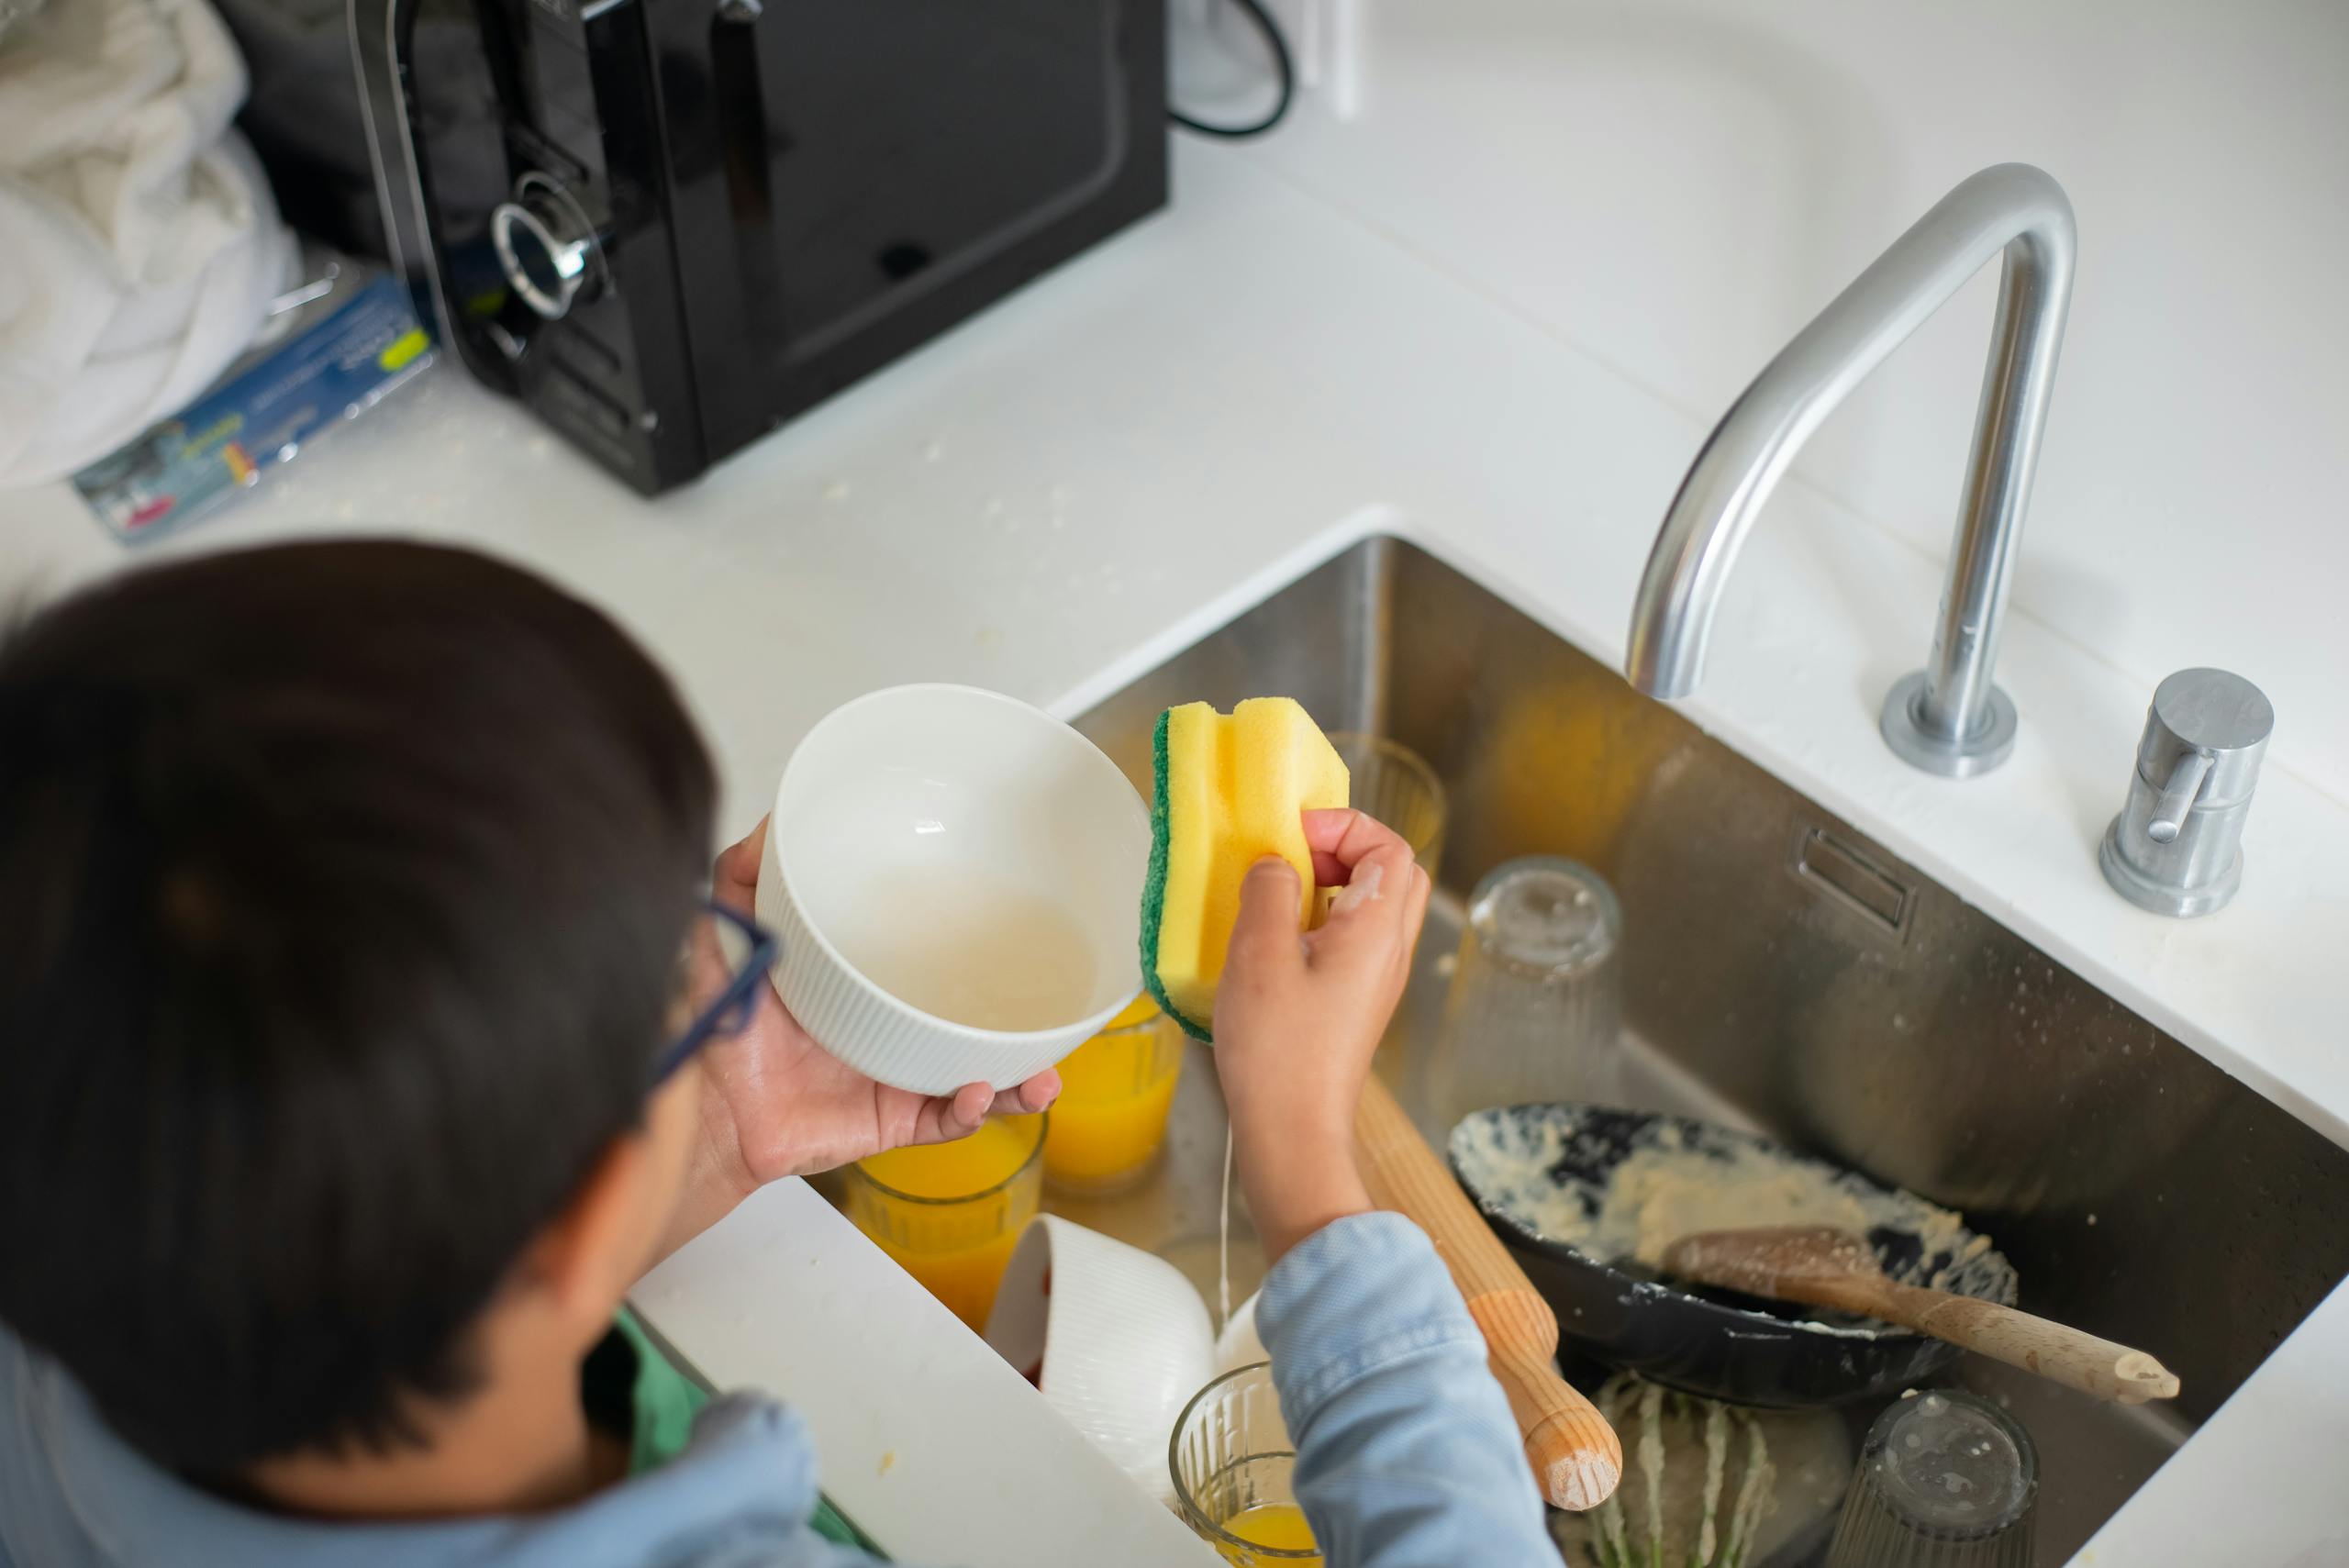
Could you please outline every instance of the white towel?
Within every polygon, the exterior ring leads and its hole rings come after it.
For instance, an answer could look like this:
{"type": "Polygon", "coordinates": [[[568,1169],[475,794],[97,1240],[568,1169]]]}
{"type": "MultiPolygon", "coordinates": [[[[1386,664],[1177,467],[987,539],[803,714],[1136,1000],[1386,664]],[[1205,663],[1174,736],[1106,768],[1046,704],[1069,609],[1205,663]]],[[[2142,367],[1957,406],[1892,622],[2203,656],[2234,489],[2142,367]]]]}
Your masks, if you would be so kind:
{"type": "Polygon", "coordinates": [[[257,161],[229,123],[246,92],[245,72],[227,31],[204,0],[49,0],[0,36],[0,489],[70,474],[185,405],[252,341],[273,298],[291,282],[297,257],[257,161]]]}

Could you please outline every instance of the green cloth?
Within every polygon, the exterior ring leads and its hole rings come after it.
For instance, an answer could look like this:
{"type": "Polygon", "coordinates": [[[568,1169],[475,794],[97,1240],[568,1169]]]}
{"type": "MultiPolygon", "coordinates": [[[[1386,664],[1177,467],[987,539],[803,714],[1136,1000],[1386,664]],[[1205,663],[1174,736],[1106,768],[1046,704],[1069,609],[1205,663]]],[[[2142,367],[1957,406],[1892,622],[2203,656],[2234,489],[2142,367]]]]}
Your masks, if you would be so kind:
{"type": "MultiPolygon", "coordinates": [[[[592,1418],[602,1417],[609,1430],[625,1427],[630,1437],[629,1474],[637,1475],[668,1462],[687,1447],[696,1418],[708,1402],[709,1390],[670,1361],[630,1310],[624,1305],[617,1314],[614,1329],[596,1349],[583,1371],[583,1396],[592,1418]]],[[[810,1525],[823,1538],[880,1556],[879,1549],[819,1494],[810,1525]]]]}
{"type": "Polygon", "coordinates": [[[633,1352],[635,1367],[629,1402],[631,1429],[629,1474],[640,1474],[674,1458],[689,1442],[694,1419],[707,1402],[708,1395],[671,1363],[651,1340],[632,1312],[624,1306],[617,1313],[615,1331],[633,1352]]]}

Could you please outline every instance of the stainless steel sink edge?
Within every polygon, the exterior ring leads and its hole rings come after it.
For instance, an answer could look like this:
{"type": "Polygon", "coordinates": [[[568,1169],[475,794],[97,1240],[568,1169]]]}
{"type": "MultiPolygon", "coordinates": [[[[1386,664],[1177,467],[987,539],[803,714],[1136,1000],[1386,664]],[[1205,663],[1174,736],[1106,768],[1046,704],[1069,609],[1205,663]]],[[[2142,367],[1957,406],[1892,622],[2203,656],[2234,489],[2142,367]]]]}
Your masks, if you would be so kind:
{"type": "MultiPolygon", "coordinates": [[[[1567,853],[1600,869],[1624,899],[1627,1040],[1637,1102],[1741,1122],[1831,1155],[1965,1210],[2018,1263],[2027,1307],[2156,1351],[2187,1380],[2176,1409],[2121,1412],[1968,1357],[1960,1379],[2004,1400],[2038,1437],[2044,1468],[2039,1561],[2064,1562],[2349,1270],[2349,1235],[2325,1218],[2349,1210],[2349,1154],[1865,835],[1628,684],[1493,590],[1396,533],[1355,538],[1214,630],[1095,701],[1074,720],[1147,788],[1148,731],[1163,706],[1279,693],[1301,699],[1327,727],[1386,732],[1429,757],[1453,795],[1442,891],[1379,1070],[1433,1135],[1424,1084],[1463,889],[1499,859],[1533,851],[1567,853]]],[[[1051,1199],[1050,1207],[1176,1259],[1212,1298],[1224,1124],[1208,1050],[1190,1057],[1167,1154],[1154,1178],[1117,1199],[1051,1199]]],[[[1242,1216],[1236,1221],[1235,1289],[1244,1296],[1261,1272],[1242,1216]]]]}

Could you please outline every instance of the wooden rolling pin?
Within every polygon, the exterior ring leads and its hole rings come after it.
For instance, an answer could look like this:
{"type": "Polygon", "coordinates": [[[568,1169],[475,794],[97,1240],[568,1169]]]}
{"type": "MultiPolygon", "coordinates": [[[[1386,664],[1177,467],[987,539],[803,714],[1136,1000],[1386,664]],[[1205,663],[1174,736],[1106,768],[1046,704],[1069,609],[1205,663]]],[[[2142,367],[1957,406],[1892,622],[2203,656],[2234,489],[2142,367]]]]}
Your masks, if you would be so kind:
{"type": "Polygon", "coordinates": [[[1564,1380],[1554,1362],[1560,1330],[1553,1314],[1383,1083],[1374,1075],[1364,1089],[1354,1125],[1357,1159],[1373,1202],[1416,1221],[1431,1237],[1486,1340],[1490,1368],[1507,1395],[1541,1491],[1551,1505],[1572,1512],[1591,1509],[1615,1492],[1623,1470],[1619,1437],[1588,1399],[1564,1380]]]}
{"type": "Polygon", "coordinates": [[[1907,1327],[2121,1405],[2176,1396],[2180,1381],[2150,1354],[1986,1300],[1898,1283],[1887,1276],[1868,1242],[1852,1231],[1824,1227],[1771,1227],[1696,1233],[1671,1242],[1661,1258],[1665,1270],[1683,1278],[1776,1299],[1843,1310],[1907,1327]]]}

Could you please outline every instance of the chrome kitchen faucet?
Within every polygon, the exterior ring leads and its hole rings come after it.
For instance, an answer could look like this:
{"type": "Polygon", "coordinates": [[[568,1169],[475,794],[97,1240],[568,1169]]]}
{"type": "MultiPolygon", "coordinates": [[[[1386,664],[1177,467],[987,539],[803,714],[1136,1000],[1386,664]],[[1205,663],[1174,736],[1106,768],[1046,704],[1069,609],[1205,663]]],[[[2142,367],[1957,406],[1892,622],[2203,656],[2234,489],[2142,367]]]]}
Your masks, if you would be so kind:
{"type": "Polygon", "coordinates": [[[1897,683],[1885,702],[1879,728],[1895,752],[1916,767],[1955,778],[1990,771],[2010,753],[2018,724],[2012,701],[1992,683],[1997,644],[2065,322],[2076,243],[2074,216],[2061,186],[2037,167],[2009,163],[1982,170],[1957,185],[1820,313],[1764,370],[1727,412],[1698,452],[1663,522],[1635,599],[1625,671],[1637,689],[1663,698],[1688,695],[1701,676],[1712,619],[1739,548],[1772,489],[1802,445],[1851,391],[1999,250],[2005,259],[1987,365],[1949,566],[1927,666],[1897,683]]]}

